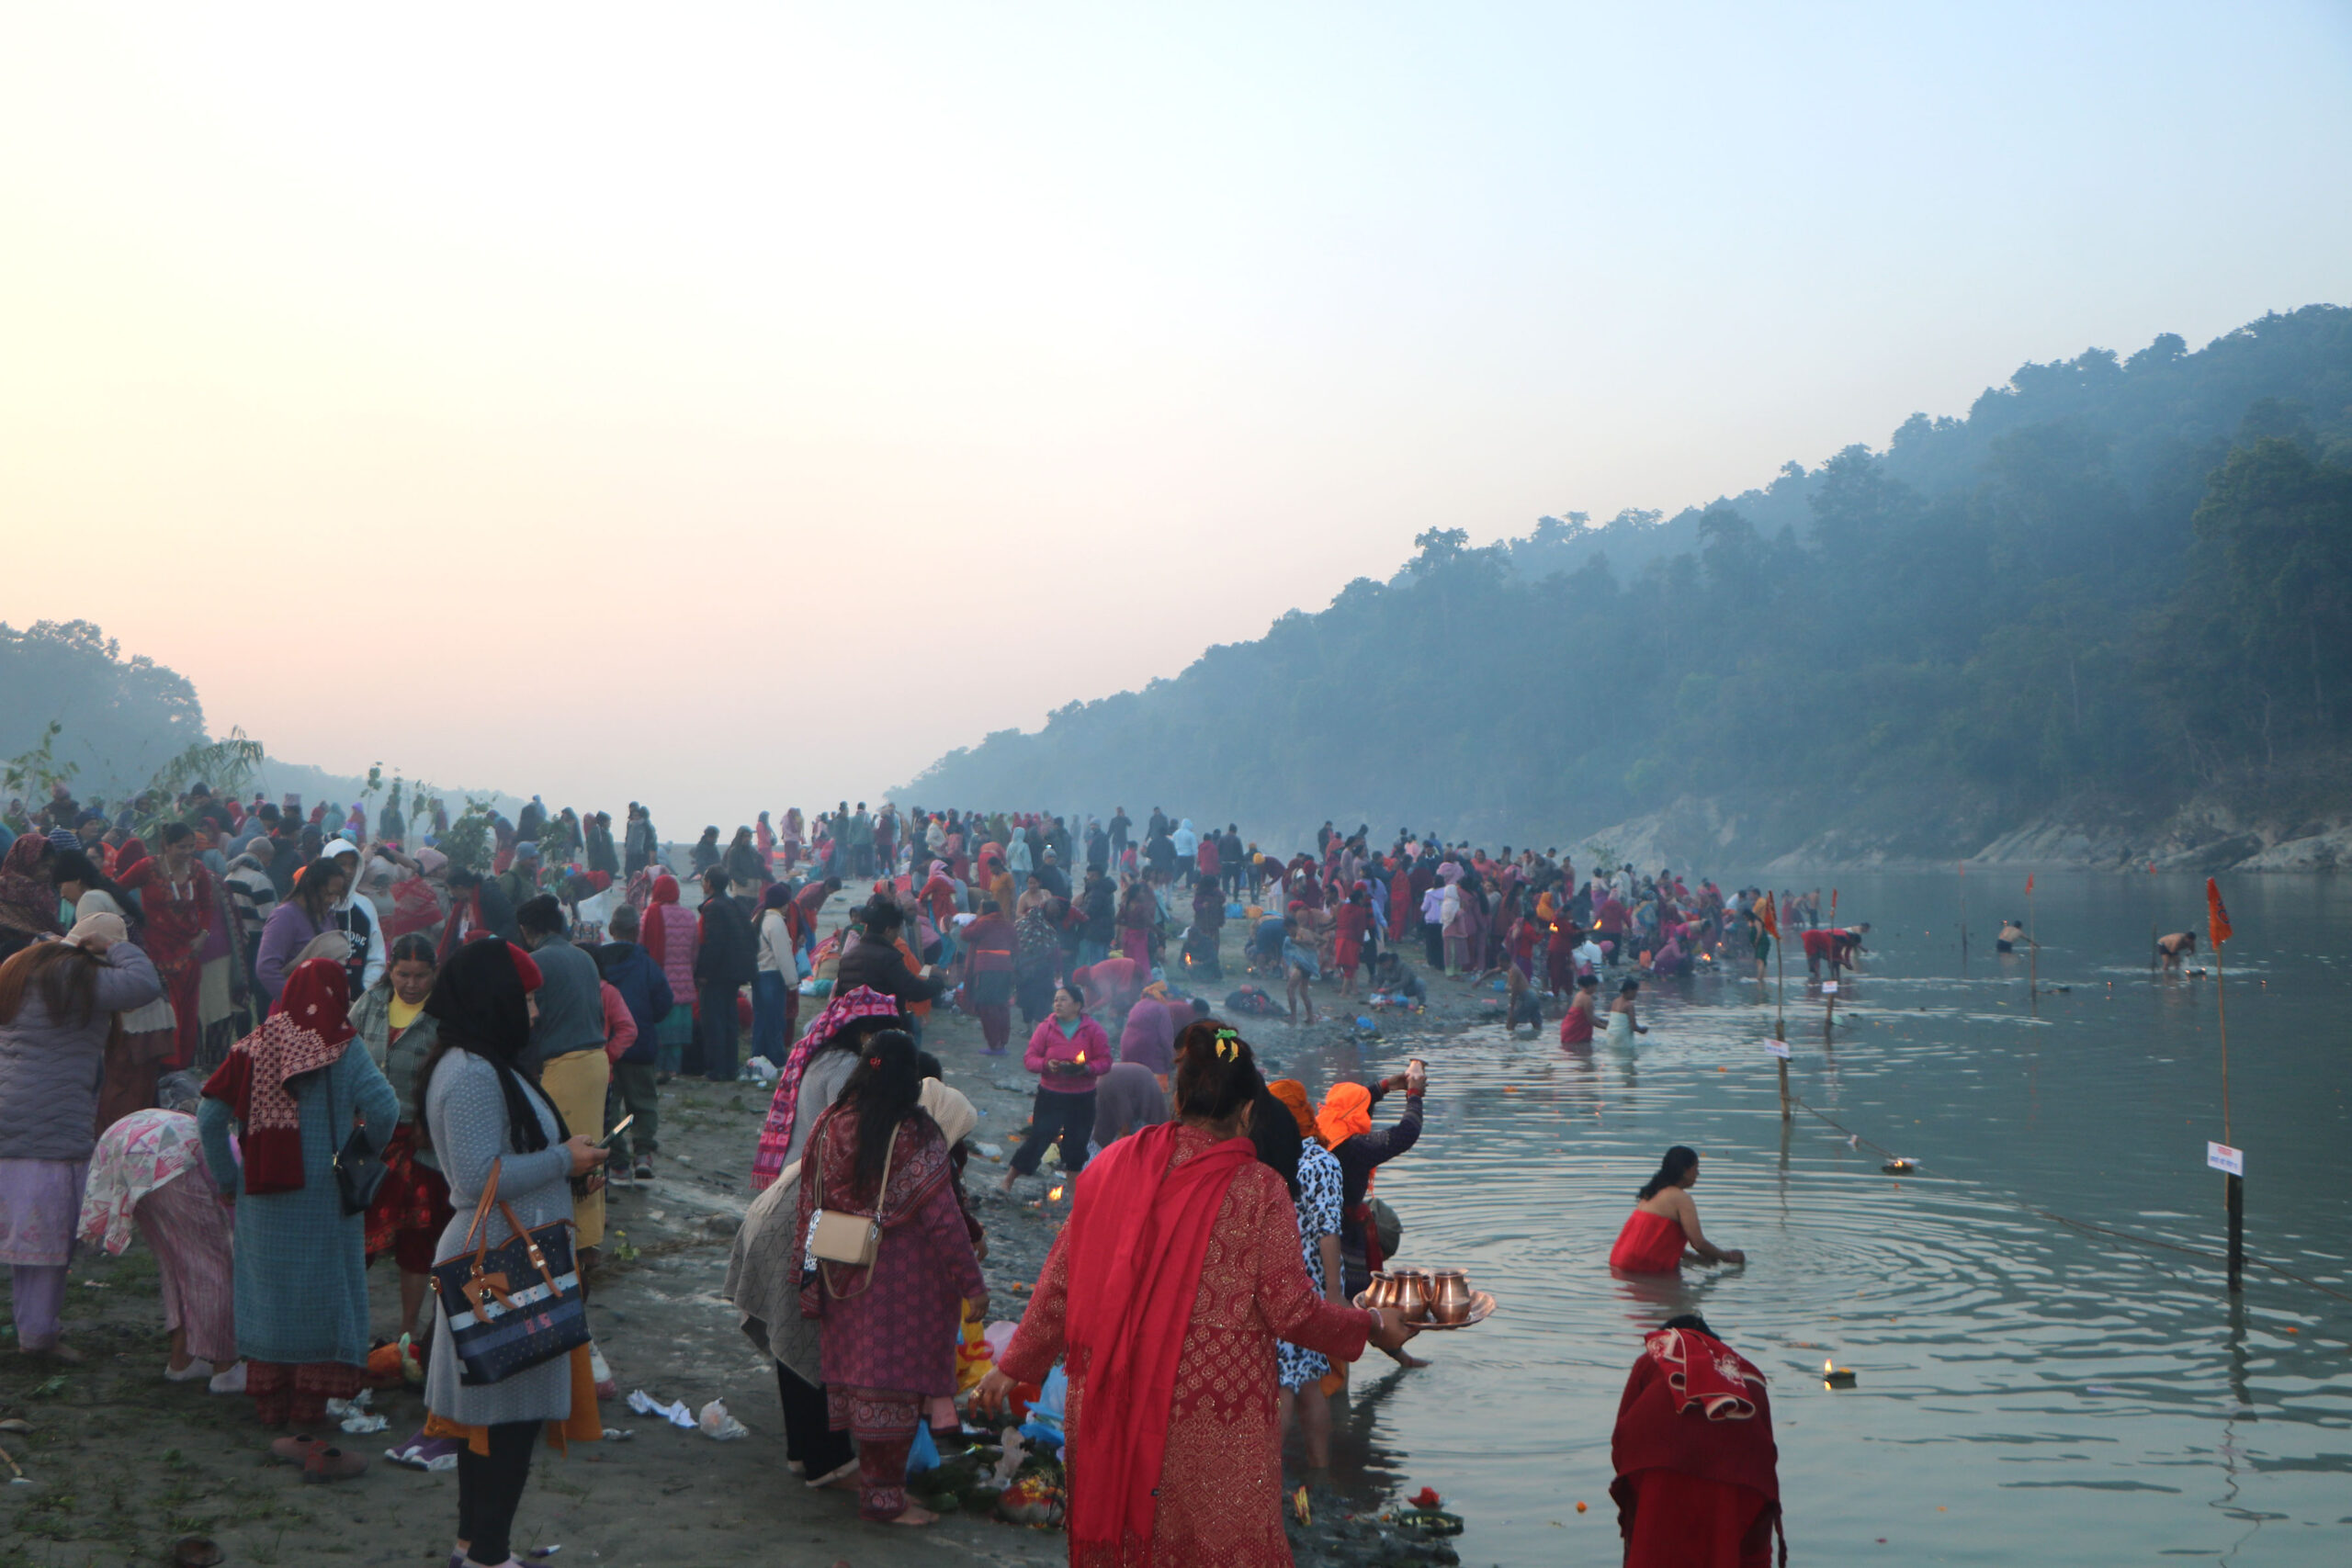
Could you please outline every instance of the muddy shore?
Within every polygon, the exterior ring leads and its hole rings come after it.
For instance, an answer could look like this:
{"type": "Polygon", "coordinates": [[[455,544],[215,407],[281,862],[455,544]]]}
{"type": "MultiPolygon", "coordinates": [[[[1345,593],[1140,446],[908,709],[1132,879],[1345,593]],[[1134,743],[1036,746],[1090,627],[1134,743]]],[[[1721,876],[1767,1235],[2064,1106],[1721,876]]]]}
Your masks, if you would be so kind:
{"type": "MultiPolygon", "coordinates": [[[[851,1495],[811,1493],[786,1471],[772,1363],[753,1350],[719,1292],[768,1090],[682,1078],[662,1089],[662,1153],[651,1183],[611,1188],[606,1265],[592,1285],[591,1318],[623,1398],[604,1404],[604,1422],[629,1438],[539,1456],[516,1523],[516,1549],[558,1548],[544,1562],[650,1568],[775,1562],[879,1568],[947,1561],[1004,1565],[1066,1562],[1064,1537],[964,1512],[920,1532],[861,1523],[851,1495]],[[624,1400],[632,1389],[695,1408],[719,1398],[751,1435],[725,1444],[628,1411],[624,1400]]],[[[295,1469],[272,1461],[247,1400],[164,1381],[164,1335],[154,1260],[138,1242],[119,1259],[87,1249],[75,1259],[65,1336],[88,1359],[70,1367],[0,1350],[0,1419],[21,1418],[32,1429],[0,1433],[28,1484],[0,1486],[0,1568],[164,1563],[182,1535],[209,1537],[232,1564],[446,1562],[455,1528],[456,1476],[399,1469],[380,1455],[423,1422],[422,1399],[408,1387],[375,1393],[387,1430],[342,1440],[371,1460],[367,1474],[345,1483],[304,1485],[295,1469]]],[[[1385,1521],[1396,1500],[1351,1470],[1363,1445],[1344,1397],[1336,1409],[1338,1491],[1317,1486],[1313,1526],[1291,1528],[1299,1562],[1317,1567],[1455,1561],[1451,1548],[1385,1521]]],[[[991,1317],[1017,1317],[1066,1205],[1043,1202],[1055,1166],[1005,1197],[996,1190],[1001,1164],[976,1158],[966,1182],[989,1229],[991,1317]]],[[[984,1114],[973,1139],[1008,1156],[1027,1120],[1033,1082],[1012,1056],[985,1058],[975,1021],[935,1015],[923,1043],[984,1114]]],[[[1427,1015],[1384,1015],[1381,1040],[1363,1043],[1368,1066],[1398,1071],[1415,1043],[1486,1018],[1492,992],[1434,979],[1427,1015]]],[[[1252,1020],[1242,1028],[1273,1064],[1312,1042],[1350,1032],[1356,1010],[1319,986],[1316,1026],[1252,1020]]],[[[388,1262],[370,1269],[376,1334],[397,1334],[397,1280],[388,1262]]],[[[1397,1371],[1375,1355],[1356,1370],[1355,1402],[1368,1404],[1397,1371]]],[[[1244,979],[1238,921],[1227,927],[1226,981],[1202,989],[1215,1003],[1244,979]]],[[[847,892],[828,907],[829,925],[851,905],[847,892]]],[[[1294,1439],[1287,1485],[1300,1480],[1294,1439]]]]}

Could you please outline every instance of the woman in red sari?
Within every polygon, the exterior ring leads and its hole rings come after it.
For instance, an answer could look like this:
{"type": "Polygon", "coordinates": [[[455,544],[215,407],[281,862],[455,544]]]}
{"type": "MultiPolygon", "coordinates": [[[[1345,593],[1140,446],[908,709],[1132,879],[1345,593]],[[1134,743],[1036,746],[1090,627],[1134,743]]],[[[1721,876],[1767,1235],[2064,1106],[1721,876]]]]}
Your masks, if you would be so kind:
{"type": "MultiPolygon", "coordinates": [[[[1645,1352],[1629,1374],[1612,1437],[1612,1498],[1618,1505],[1626,1568],[1768,1568],[1781,1519],[1777,1456],[1765,1380],[1755,1366],[1715,1337],[1702,1317],[1685,1314],[1645,1337],[1645,1352]]],[[[1786,1563],[1785,1537],[1778,1556],[1786,1563]]]]}
{"type": "Polygon", "coordinates": [[[1310,1284],[1300,1255],[1295,1210],[1282,1178],[1257,1159],[1247,1124],[1262,1084],[1250,1048],[1230,1027],[1201,1020],[1178,1041],[1177,1121],[1115,1141],[1078,1177],[1071,1219],[1056,1241],[1018,1333],[974,1398],[981,1409],[995,1409],[1017,1382],[1039,1381],[1067,1351],[1070,1505],[1066,1522],[1072,1568],[1283,1568],[1292,1562],[1282,1522],[1275,1341],[1287,1341],[1351,1363],[1370,1343],[1398,1348],[1417,1331],[1404,1323],[1323,1300],[1310,1284]]]}
{"type": "Polygon", "coordinates": [[[215,905],[210,874],[196,859],[194,831],[182,822],[168,822],[160,829],[161,859],[147,857],[136,838],[124,845],[124,869],[116,879],[126,888],[139,891],[145,919],[144,947],[163,980],[175,1019],[175,1042],[171,1055],[161,1065],[166,1070],[186,1069],[195,1062],[202,1036],[198,993],[202,971],[200,954],[215,905]]]}
{"type": "Polygon", "coordinates": [[[1639,1191],[1637,1204],[1623,1228],[1611,1255],[1611,1269],[1627,1273],[1665,1274],[1679,1270],[1686,1246],[1702,1261],[1744,1265],[1745,1252],[1717,1247],[1705,1239],[1689,1190],[1699,1178],[1699,1156],[1688,1146],[1675,1145],[1667,1151],[1658,1172],[1639,1191]]]}

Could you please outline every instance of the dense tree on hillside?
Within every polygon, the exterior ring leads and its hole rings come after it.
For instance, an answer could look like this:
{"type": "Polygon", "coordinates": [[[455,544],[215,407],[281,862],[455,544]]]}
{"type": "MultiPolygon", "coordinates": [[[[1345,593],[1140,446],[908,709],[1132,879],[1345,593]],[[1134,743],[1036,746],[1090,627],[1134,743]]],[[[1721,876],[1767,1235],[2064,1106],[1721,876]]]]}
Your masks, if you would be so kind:
{"type": "Polygon", "coordinates": [[[1692,793],[1713,795],[1796,839],[1836,823],[1880,827],[1932,853],[2070,797],[2154,803],[2190,787],[2334,755],[2352,736],[2352,310],[2318,306],[2256,322],[2194,354],[2169,334],[2125,360],[2100,349],[2056,365],[2028,365],[1959,420],[1913,417],[1882,453],[1850,446],[1811,471],[1791,464],[1770,487],[1678,514],[1546,522],[1527,538],[1474,549],[1463,529],[1430,529],[1394,582],[1351,582],[1322,613],[1285,615],[1259,642],[1212,649],[1177,679],[1056,712],[1040,733],[1002,732],[942,759],[898,796],[944,804],[1179,798],[1216,815],[1290,827],[1328,817],[1560,840],[1692,793]]]}
{"type": "Polygon", "coordinates": [[[187,679],[143,656],[121,657],[119,645],[89,621],[40,622],[22,631],[0,623],[0,758],[24,755],[41,746],[52,722],[60,726],[51,748],[52,771],[71,770],[77,788],[107,792],[144,781],[169,760],[207,739],[201,704],[187,679]]]}

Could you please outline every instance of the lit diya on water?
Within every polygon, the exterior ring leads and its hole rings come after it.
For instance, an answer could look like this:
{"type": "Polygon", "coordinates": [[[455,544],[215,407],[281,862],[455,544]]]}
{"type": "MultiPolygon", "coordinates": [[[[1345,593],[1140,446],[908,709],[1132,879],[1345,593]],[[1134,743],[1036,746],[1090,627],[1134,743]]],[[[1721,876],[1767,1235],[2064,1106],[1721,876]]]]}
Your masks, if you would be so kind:
{"type": "Polygon", "coordinates": [[[1822,1376],[1826,1388],[1855,1387],[1856,1375],[1852,1369],[1835,1367],[1831,1360],[1826,1359],[1822,1376]]]}

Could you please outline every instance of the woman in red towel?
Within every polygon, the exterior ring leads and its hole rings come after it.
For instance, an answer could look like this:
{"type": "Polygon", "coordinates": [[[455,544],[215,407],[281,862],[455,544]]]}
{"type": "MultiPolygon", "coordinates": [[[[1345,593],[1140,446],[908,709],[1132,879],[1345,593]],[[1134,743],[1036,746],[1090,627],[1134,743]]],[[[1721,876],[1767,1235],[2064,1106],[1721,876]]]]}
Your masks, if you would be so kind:
{"type": "MultiPolygon", "coordinates": [[[[1781,1517],[1776,1450],[1764,1377],[1754,1366],[1714,1337],[1702,1317],[1685,1314],[1645,1337],[1645,1353],[1629,1373],[1613,1434],[1611,1498],[1618,1504],[1626,1568],[1768,1568],[1781,1517]]],[[[1779,1560],[1787,1562],[1783,1537],[1779,1560]]]]}
{"type": "Polygon", "coordinates": [[[1679,1268],[1686,1247],[1702,1261],[1744,1265],[1745,1252],[1716,1247],[1705,1239],[1689,1190],[1699,1178],[1699,1156],[1688,1146],[1676,1145],[1667,1150],[1658,1171],[1640,1190],[1638,1202],[1623,1228],[1611,1255],[1611,1269],[1634,1274],[1670,1274],[1679,1268]]]}

